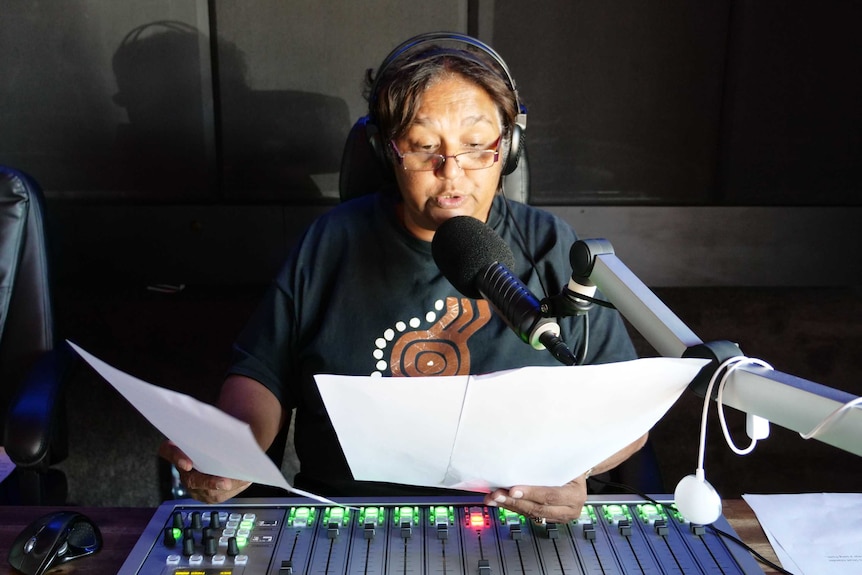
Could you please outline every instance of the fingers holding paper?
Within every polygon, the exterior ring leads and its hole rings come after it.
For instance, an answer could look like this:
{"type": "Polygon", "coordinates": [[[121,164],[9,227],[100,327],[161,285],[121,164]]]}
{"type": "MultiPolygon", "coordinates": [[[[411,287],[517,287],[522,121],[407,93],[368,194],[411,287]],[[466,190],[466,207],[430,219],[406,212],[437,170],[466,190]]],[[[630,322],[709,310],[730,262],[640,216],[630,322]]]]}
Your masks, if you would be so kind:
{"type": "Polygon", "coordinates": [[[186,488],[192,498],[207,503],[220,503],[234,497],[243,491],[249,486],[251,482],[222,477],[214,476],[197,471],[189,457],[171,441],[167,440],[159,446],[159,455],[177,468],[182,483],[186,488]]]}
{"type": "Polygon", "coordinates": [[[485,505],[502,507],[536,520],[544,520],[549,522],[562,523],[578,518],[587,498],[586,477],[583,475],[560,487],[530,486],[516,486],[509,489],[500,489],[496,490],[485,497],[485,505]]]}
{"type": "Polygon", "coordinates": [[[559,487],[518,485],[505,489],[496,489],[484,497],[485,505],[502,507],[538,521],[560,523],[577,519],[580,515],[587,498],[586,477],[592,473],[602,473],[617,466],[643,447],[649,435],[644,435],[587,472],[559,487]]]}

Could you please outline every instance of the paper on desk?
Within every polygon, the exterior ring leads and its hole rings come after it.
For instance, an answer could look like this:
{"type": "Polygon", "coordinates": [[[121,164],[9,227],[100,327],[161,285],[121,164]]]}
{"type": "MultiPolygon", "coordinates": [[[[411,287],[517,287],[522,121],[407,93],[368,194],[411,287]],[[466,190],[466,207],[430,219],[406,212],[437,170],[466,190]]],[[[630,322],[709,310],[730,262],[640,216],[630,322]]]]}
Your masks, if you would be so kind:
{"type": "Polygon", "coordinates": [[[744,494],[743,498],[753,510],[785,569],[797,575],[837,575],[862,573],[862,493],[806,493],[802,494],[780,494],[762,495],[744,494]]]}
{"type": "Polygon", "coordinates": [[[75,351],[115,388],[152,424],[183,451],[193,461],[196,470],[212,475],[254,482],[282,488],[294,493],[326,503],[340,505],[325,498],[292,487],[272,461],[260,448],[247,424],[225,413],[213,406],[197,400],[187,395],[150,384],[110,366],[73,343],[68,342],[75,351]]]}
{"type": "Polygon", "coordinates": [[[707,360],[651,358],[603,365],[579,366],[530,367],[477,376],[448,376],[424,378],[391,378],[319,375],[315,379],[355,479],[379,481],[486,492],[498,487],[517,485],[563,485],[644,435],[671,407],[707,360]]]}

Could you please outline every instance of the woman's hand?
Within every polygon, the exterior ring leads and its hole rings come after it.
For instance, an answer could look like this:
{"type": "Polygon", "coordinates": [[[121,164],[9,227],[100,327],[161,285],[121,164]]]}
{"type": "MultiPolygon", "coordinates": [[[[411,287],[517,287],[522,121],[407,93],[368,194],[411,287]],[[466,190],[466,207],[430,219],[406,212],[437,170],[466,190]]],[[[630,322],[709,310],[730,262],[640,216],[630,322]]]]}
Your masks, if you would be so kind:
{"type": "Polygon", "coordinates": [[[502,507],[537,520],[545,520],[549,522],[562,523],[577,519],[580,515],[587,498],[586,475],[582,475],[559,487],[531,486],[515,486],[509,489],[498,489],[486,496],[484,501],[485,505],[502,507]]]}
{"type": "MultiPolygon", "coordinates": [[[[232,375],[227,377],[222,387],[217,406],[226,413],[240,420],[248,423],[258,443],[264,451],[271,445],[278,432],[289,418],[289,413],[285,411],[272,393],[262,384],[248,377],[237,375],[232,375]]],[[[206,503],[220,503],[237,495],[250,486],[251,482],[205,474],[195,470],[192,460],[171,441],[164,441],[159,448],[159,455],[174,465],[179,472],[181,481],[193,498],[206,503]]]]}
{"type": "Polygon", "coordinates": [[[534,519],[560,523],[571,521],[579,517],[587,497],[586,478],[591,473],[602,473],[617,466],[644,446],[649,435],[645,434],[586,473],[559,487],[535,486],[514,486],[507,489],[498,489],[485,496],[484,501],[485,505],[502,507],[534,519]]]}
{"type": "Polygon", "coordinates": [[[205,503],[220,503],[234,497],[249,486],[250,482],[215,476],[202,473],[194,469],[192,460],[171,441],[164,441],[159,448],[159,455],[175,466],[179,472],[180,479],[191,497],[205,503]]]}

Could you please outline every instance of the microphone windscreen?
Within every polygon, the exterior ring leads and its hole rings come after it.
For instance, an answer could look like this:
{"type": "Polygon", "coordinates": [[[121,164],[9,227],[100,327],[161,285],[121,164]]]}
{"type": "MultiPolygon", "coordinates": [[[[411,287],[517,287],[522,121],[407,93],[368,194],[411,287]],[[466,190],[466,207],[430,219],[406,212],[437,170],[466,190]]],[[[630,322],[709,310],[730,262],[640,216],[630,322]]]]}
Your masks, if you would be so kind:
{"type": "Polygon", "coordinates": [[[436,264],[443,274],[458,291],[469,298],[481,299],[482,295],[477,288],[476,277],[494,263],[500,263],[510,269],[515,265],[513,253],[506,243],[493,229],[477,219],[469,216],[456,216],[447,220],[437,228],[432,243],[432,254],[436,264]]]}

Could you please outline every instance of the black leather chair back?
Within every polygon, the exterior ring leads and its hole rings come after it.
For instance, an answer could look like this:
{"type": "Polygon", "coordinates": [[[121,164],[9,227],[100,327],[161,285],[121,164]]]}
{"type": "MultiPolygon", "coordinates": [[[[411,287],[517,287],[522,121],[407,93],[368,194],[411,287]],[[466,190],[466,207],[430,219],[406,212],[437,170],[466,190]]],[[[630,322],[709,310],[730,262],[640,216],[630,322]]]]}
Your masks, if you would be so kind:
{"type": "Polygon", "coordinates": [[[48,263],[44,225],[44,201],[38,184],[26,174],[0,165],[0,393],[2,397],[0,417],[5,417],[10,395],[37,359],[54,347],[53,313],[48,272],[48,263]]]}
{"type": "Polygon", "coordinates": [[[17,466],[14,473],[0,485],[0,501],[18,504],[64,504],[67,491],[65,475],[50,465],[62,461],[68,454],[63,388],[74,368],[75,359],[66,344],[56,346],[49,269],[44,199],[41,188],[29,175],[0,165],[0,428],[4,431],[3,442],[9,457],[17,466]]]}
{"type": "MultiPolygon", "coordinates": [[[[383,189],[395,185],[391,177],[386,175],[380,161],[375,157],[367,136],[366,125],[367,117],[362,117],[352,127],[347,138],[342,157],[339,184],[340,200],[344,201],[383,189]]],[[[503,177],[503,188],[507,198],[525,203],[529,202],[529,165],[525,141],[521,147],[521,155],[516,168],[512,173],[503,177]]]]}

